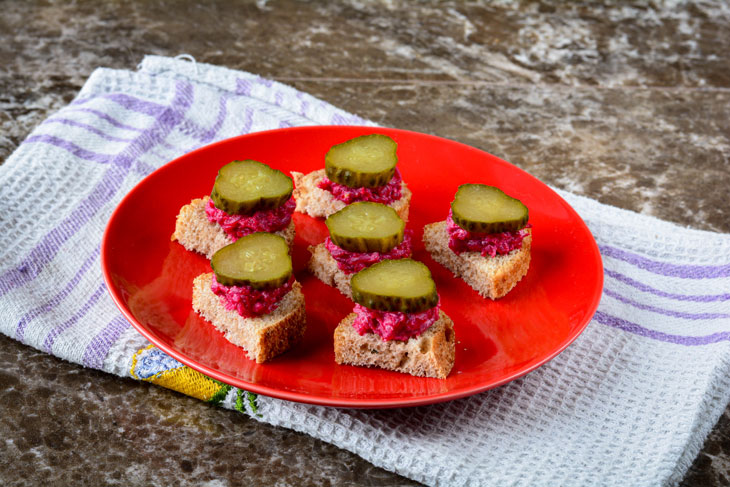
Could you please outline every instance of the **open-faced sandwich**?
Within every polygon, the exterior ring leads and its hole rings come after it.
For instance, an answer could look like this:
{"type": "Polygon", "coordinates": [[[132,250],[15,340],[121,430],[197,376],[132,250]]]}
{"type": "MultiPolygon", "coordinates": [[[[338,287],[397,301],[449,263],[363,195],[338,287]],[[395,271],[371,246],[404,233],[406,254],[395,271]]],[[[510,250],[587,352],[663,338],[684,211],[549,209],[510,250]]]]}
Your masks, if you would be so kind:
{"type": "Polygon", "coordinates": [[[222,332],[229,341],[243,348],[251,359],[259,363],[266,361],[287,350],[302,337],[306,328],[305,302],[300,283],[294,279],[288,245],[283,237],[268,233],[257,232],[243,237],[216,252],[211,259],[212,273],[202,274],[193,280],[192,308],[222,332]]]}
{"type": "Polygon", "coordinates": [[[266,232],[275,233],[283,237],[290,246],[293,242],[295,231],[291,218],[296,206],[292,193],[294,181],[283,173],[257,161],[244,160],[228,163],[219,170],[211,195],[196,199],[181,208],[176,220],[176,226],[171,240],[176,240],[188,250],[199,252],[209,258],[218,250],[244,236],[256,232],[266,232]]]}
{"type": "Polygon", "coordinates": [[[296,201],[296,210],[314,217],[327,217],[351,203],[365,201],[381,203],[392,207],[404,221],[408,221],[408,215],[411,193],[403,181],[397,167],[397,144],[393,139],[381,134],[371,134],[358,137],[334,146],[325,155],[325,168],[306,174],[292,172],[296,187],[294,194],[296,201]]]}
{"type": "Polygon", "coordinates": [[[423,241],[432,258],[450,270],[486,298],[496,299],[505,296],[526,274],[530,265],[531,234],[527,207],[518,200],[507,195],[498,188],[481,184],[464,184],[459,187],[446,220],[424,226],[423,241]]]}
{"type": "Polygon", "coordinates": [[[412,249],[412,238],[410,230],[405,230],[405,223],[391,207],[379,203],[365,202],[356,202],[327,217],[326,224],[330,233],[325,242],[309,248],[312,255],[309,264],[310,271],[318,278],[327,284],[336,287],[346,296],[351,297],[350,280],[354,274],[371,265],[386,259],[397,259],[410,257],[412,249]]]}
{"type": "Polygon", "coordinates": [[[334,334],[335,359],[337,363],[361,366],[372,366],[418,376],[441,378],[446,378],[452,369],[455,356],[455,338],[452,320],[439,308],[439,297],[429,270],[423,263],[410,259],[382,261],[353,275],[351,282],[354,312],[345,317],[336,328],[334,334]]]}

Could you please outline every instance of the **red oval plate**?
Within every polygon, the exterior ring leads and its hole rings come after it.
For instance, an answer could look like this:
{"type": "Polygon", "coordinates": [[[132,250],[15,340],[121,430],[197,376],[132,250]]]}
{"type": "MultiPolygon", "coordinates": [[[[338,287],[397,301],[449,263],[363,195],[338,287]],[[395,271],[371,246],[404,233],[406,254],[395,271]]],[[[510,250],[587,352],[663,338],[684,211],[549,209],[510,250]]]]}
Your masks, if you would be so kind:
{"type": "Polygon", "coordinates": [[[347,126],[312,126],[261,132],[228,139],[183,155],[148,176],[123,199],[108,223],[102,246],[103,275],[112,297],[125,316],[151,342],[181,362],[215,379],[250,391],[287,400],[331,406],[379,408],[422,405],[464,397],[504,384],[533,370],[561,352],[583,331],[597,308],[603,285],[602,262],[595,240],[577,213],[549,187],[522,170],[483,151],[443,138],[397,129],[347,126]],[[362,134],[384,133],[398,142],[399,168],[413,194],[408,225],[414,232],[414,257],[429,265],[439,290],[443,310],[454,320],[457,341],[455,365],[447,380],[419,378],[384,370],[338,365],[334,362],[333,332],[339,321],[353,309],[351,301],[307,272],[308,246],[323,241],[327,234],[323,221],[295,213],[296,236],[293,256],[296,278],[302,283],[307,307],[307,330],[303,340],[290,351],[265,364],[256,364],[191,309],[192,278],[211,269],[207,260],[170,240],[178,210],[192,199],[209,194],[218,168],[234,159],[255,159],[286,172],[309,172],[323,167],[325,154],[332,145],[362,134]],[[505,297],[496,301],[486,300],[429,257],[421,242],[423,224],[445,219],[459,183],[490,183],[527,204],[533,229],[532,260],[528,275],[505,297]]]}

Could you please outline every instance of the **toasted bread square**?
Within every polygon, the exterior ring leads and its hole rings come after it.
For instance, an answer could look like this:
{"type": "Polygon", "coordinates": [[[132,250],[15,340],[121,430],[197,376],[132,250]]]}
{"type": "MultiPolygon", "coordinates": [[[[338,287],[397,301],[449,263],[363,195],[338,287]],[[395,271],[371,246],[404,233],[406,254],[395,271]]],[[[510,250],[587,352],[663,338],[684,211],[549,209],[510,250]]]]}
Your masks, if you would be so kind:
{"type": "Polygon", "coordinates": [[[453,367],[455,356],[455,337],[452,320],[440,309],[438,320],[418,337],[411,338],[407,341],[394,340],[384,341],[374,333],[359,334],[352,325],[357,315],[352,313],[345,317],[336,328],[334,334],[335,361],[339,364],[346,364],[360,366],[372,366],[417,376],[445,379],[453,367]]]}
{"type": "Polygon", "coordinates": [[[197,276],[193,281],[193,292],[192,303],[193,309],[225,335],[226,339],[245,350],[250,358],[258,363],[264,362],[286,351],[302,337],[306,328],[305,300],[299,282],[294,282],[292,290],[284,296],[275,310],[271,313],[257,317],[245,318],[231,310],[226,310],[219,297],[211,289],[213,272],[197,276]]]}
{"type": "Polygon", "coordinates": [[[340,269],[336,261],[329,252],[324,243],[314,246],[310,246],[311,257],[308,266],[313,275],[325,283],[336,288],[349,298],[353,297],[350,284],[350,280],[353,274],[346,273],[340,269]]]}
{"type": "Polygon", "coordinates": [[[485,257],[477,252],[465,252],[458,255],[448,247],[449,238],[446,221],[424,225],[423,241],[432,258],[450,270],[457,277],[461,278],[481,295],[486,298],[497,299],[504,296],[515,287],[528,271],[531,258],[531,233],[524,238],[521,249],[514,250],[508,254],[494,257],[485,257]]]}

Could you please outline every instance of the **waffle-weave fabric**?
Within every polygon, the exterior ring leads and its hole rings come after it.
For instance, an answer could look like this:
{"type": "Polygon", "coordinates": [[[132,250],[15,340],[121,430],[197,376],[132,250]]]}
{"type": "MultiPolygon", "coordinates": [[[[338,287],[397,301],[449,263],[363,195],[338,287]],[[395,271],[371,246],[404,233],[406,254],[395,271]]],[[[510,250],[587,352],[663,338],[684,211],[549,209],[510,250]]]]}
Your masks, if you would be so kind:
{"type": "Polygon", "coordinates": [[[354,452],[376,465],[430,485],[621,486],[675,485],[680,480],[730,399],[730,236],[692,230],[561,192],[587,223],[599,244],[605,267],[605,290],[595,317],[575,343],[542,368],[504,386],[469,398],[431,406],[377,411],[326,408],[255,396],[212,380],[180,364],[150,344],[128,324],[107,294],[100,270],[100,243],[105,224],[122,197],[150,172],[182,154],[217,140],[266,129],[313,124],[372,124],[302,92],[252,74],[176,59],[148,56],[135,72],[100,68],[94,72],[74,101],[38,126],[0,169],[0,327],[1,332],[26,344],[78,364],[155,383],[253,415],[256,419],[301,431],[354,452]]]}

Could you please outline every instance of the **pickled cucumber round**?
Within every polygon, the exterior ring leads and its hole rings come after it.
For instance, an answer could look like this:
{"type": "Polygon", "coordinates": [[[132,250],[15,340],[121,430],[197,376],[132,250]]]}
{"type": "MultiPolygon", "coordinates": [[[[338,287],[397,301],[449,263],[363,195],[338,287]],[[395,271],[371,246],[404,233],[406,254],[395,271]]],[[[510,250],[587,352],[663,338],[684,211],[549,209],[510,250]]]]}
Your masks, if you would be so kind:
{"type": "Polygon", "coordinates": [[[211,198],[217,208],[229,214],[249,214],[257,211],[277,208],[291,197],[293,190],[293,180],[280,171],[273,169],[263,163],[252,160],[245,160],[241,161],[234,161],[223,166],[219,171],[211,194],[211,198]]]}
{"type": "Polygon", "coordinates": [[[249,286],[255,289],[272,289],[283,285],[290,277],[292,273],[292,262],[289,253],[289,247],[285,239],[277,235],[263,232],[257,232],[243,237],[216,252],[211,259],[211,266],[219,283],[228,286],[249,286]]]}
{"type": "Polygon", "coordinates": [[[343,249],[353,252],[370,252],[375,251],[383,253],[388,252],[403,241],[405,224],[394,209],[384,204],[369,202],[356,202],[329,216],[325,222],[329,230],[332,242],[343,249]]]}
{"type": "Polygon", "coordinates": [[[397,143],[389,137],[381,134],[372,134],[355,138],[334,146],[328,151],[325,157],[325,169],[327,177],[334,182],[350,187],[364,187],[371,188],[385,185],[390,181],[394,174],[397,161],[397,143]]]}
{"type": "Polygon", "coordinates": [[[455,198],[451,204],[452,216],[455,223],[467,231],[477,233],[498,233],[519,230],[525,226],[529,217],[527,207],[517,199],[510,197],[498,188],[481,184],[462,184],[458,189],[455,198]]]}
{"type": "Polygon", "coordinates": [[[414,313],[427,310],[437,305],[439,299],[433,279],[427,266],[420,262],[410,259],[401,259],[397,260],[384,260],[355,274],[351,279],[352,297],[355,302],[369,308],[382,311],[414,313]]]}

